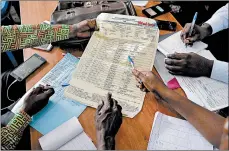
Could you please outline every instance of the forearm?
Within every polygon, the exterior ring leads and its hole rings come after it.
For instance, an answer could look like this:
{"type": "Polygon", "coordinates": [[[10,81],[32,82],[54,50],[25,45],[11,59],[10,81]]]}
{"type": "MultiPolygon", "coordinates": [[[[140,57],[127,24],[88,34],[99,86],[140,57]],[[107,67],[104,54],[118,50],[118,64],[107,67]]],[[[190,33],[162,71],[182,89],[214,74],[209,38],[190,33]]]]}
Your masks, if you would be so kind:
{"type": "Polygon", "coordinates": [[[14,50],[25,48],[43,45],[43,44],[47,44],[53,42],[67,39],[72,35],[71,30],[72,30],[72,26],[66,25],[55,25],[39,24],[37,25],[23,25],[3,26],[1,28],[1,51],[3,52],[9,50],[16,49],[14,50]]]}
{"type": "Polygon", "coordinates": [[[15,149],[16,145],[18,144],[21,138],[25,128],[26,128],[31,120],[30,116],[23,111],[21,111],[17,114],[16,114],[6,127],[1,128],[1,148],[5,150],[10,150],[15,149]]]}
{"type": "Polygon", "coordinates": [[[97,136],[97,149],[100,150],[115,150],[115,138],[113,137],[108,136],[108,137],[105,136],[101,134],[102,135],[97,136]]]}
{"type": "Polygon", "coordinates": [[[194,103],[186,98],[181,96],[175,92],[166,88],[164,90],[159,92],[160,96],[166,101],[182,116],[194,126],[208,141],[214,145],[214,146],[219,147],[221,138],[223,131],[223,127],[225,119],[217,114],[206,109],[194,103]]]}

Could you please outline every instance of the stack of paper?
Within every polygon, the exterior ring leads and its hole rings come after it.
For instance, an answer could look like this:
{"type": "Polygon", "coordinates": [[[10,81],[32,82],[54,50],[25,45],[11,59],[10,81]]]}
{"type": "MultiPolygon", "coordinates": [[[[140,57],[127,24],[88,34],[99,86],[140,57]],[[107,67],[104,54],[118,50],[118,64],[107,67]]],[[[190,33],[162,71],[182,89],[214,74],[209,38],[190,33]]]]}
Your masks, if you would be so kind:
{"type": "Polygon", "coordinates": [[[159,112],[158,111],[155,115],[153,124],[148,145],[147,150],[213,150],[213,146],[194,128],[191,124],[184,120],[179,119],[165,115],[159,112]]]}
{"type": "Polygon", "coordinates": [[[77,67],[77,71],[74,72],[70,83],[71,86],[67,87],[65,91],[65,96],[78,101],[82,103],[95,108],[98,106],[98,102],[105,97],[108,92],[112,92],[112,97],[117,100],[122,107],[123,114],[132,118],[141,110],[143,104],[145,93],[141,92],[136,86],[136,81],[132,73],[132,67],[128,61],[128,55],[133,59],[136,68],[141,67],[141,69],[147,71],[152,70],[158,41],[159,33],[155,20],[141,17],[112,14],[101,13],[97,18],[97,26],[101,30],[94,32],[83,54],[77,67]]]}
{"type": "Polygon", "coordinates": [[[180,36],[180,32],[178,32],[160,42],[158,46],[158,50],[162,52],[157,52],[155,62],[155,67],[163,80],[166,84],[172,79],[175,77],[186,94],[188,98],[189,99],[197,104],[210,110],[211,111],[216,111],[216,110],[224,108],[228,106],[228,85],[219,81],[214,80],[210,78],[204,77],[198,77],[196,78],[184,76],[177,76],[171,75],[165,67],[164,58],[165,60],[165,55],[169,53],[174,53],[175,51],[180,52],[187,53],[191,51],[196,53],[206,58],[213,60],[215,60],[215,58],[211,53],[210,51],[206,50],[204,50],[207,45],[201,42],[195,42],[193,47],[189,47],[188,46],[186,50],[184,43],[181,41],[180,36]],[[165,49],[160,49],[160,48],[164,48],[165,49]]]}
{"type": "Polygon", "coordinates": [[[55,129],[39,139],[40,144],[42,149],[45,150],[96,150],[96,148],[94,144],[93,144],[91,140],[84,131],[81,125],[76,117],[74,117],[69,120],[55,129]]]}
{"type": "Polygon", "coordinates": [[[52,97],[50,97],[49,103],[39,112],[35,115],[34,114],[33,119],[30,125],[38,131],[44,135],[57,127],[74,116],[78,117],[84,110],[86,106],[64,96],[64,89],[61,85],[69,82],[72,72],[77,64],[79,60],[77,58],[70,54],[66,54],[64,58],[51,70],[32,88],[24,95],[14,107],[12,110],[12,112],[16,113],[20,110],[26,96],[31,92],[33,88],[39,86],[37,85],[41,84],[45,85],[48,84],[54,87],[55,93],[52,97]]]}

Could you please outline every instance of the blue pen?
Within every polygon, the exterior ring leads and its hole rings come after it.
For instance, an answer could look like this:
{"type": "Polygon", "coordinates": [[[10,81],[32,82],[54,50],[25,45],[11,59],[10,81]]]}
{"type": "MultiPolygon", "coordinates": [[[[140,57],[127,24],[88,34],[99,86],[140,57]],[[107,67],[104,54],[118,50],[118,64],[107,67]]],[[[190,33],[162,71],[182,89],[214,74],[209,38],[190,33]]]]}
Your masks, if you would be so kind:
{"type": "Polygon", "coordinates": [[[131,57],[129,56],[128,55],[128,60],[130,63],[132,67],[133,70],[134,68],[134,63],[131,57]]]}
{"type": "Polygon", "coordinates": [[[64,87],[69,86],[71,84],[65,83],[60,86],[64,87]]]}
{"type": "MultiPolygon", "coordinates": [[[[131,57],[129,56],[128,55],[128,60],[130,63],[132,67],[132,69],[136,68],[134,67],[134,63],[131,57]]],[[[139,83],[142,84],[142,81],[140,79],[139,83]]]]}
{"type": "MultiPolygon", "coordinates": [[[[188,34],[189,38],[192,34],[195,23],[197,18],[198,12],[195,12],[195,14],[192,21],[191,27],[189,31],[189,36],[188,34]]],[[[187,48],[187,44],[185,44],[186,46],[187,48]]]]}

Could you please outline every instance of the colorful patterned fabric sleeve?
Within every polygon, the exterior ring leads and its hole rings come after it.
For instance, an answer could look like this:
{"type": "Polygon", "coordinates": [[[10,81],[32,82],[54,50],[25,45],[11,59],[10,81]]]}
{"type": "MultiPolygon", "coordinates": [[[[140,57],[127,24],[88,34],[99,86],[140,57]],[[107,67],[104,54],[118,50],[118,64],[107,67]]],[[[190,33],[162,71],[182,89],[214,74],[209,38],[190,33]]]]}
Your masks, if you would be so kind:
{"type": "Polygon", "coordinates": [[[56,41],[64,40],[69,38],[70,30],[71,26],[67,25],[55,25],[39,24],[37,25],[23,25],[3,26],[1,28],[1,51],[3,52],[9,50],[15,49],[15,50],[19,49],[32,47],[50,43],[56,41]]]}
{"type": "Polygon", "coordinates": [[[22,136],[24,130],[28,125],[31,120],[30,116],[24,112],[22,111],[19,112],[19,113],[15,115],[11,121],[10,121],[6,127],[1,128],[1,149],[6,150],[10,150],[14,149],[20,140],[22,136]]]}

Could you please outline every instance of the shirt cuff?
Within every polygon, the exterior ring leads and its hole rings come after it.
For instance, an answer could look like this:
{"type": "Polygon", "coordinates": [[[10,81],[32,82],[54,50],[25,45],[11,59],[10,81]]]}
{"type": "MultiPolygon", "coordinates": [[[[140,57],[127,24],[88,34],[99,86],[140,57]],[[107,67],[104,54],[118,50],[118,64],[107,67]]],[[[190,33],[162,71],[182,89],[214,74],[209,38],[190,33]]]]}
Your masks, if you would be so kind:
{"type": "Polygon", "coordinates": [[[228,63],[226,62],[221,61],[217,60],[214,60],[213,68],[212,69],[211,78],[217,80],[224,82],[224,83],[228,83],[228,63]]]}
{"type": "Polygon", "coordinates": [[[26,127],[27,127],[31,120],[31,118],[28,114],[23,111],[20,111],[20,112],[16,114],[13,118],[7,125],[8,128],[8,126],[13,127],[17,130],[19,131],[17,132],[23,132],[26,127]]]}
{"type": "Polygon", "coordinates": [[[218,25],[219,23],[218,19],[214,17],[210,18],[208,21],[204,22],[208,24],[212,27],[212,34],[214,34],[219,31],[221,30],[221,26],[218,25]]]}

